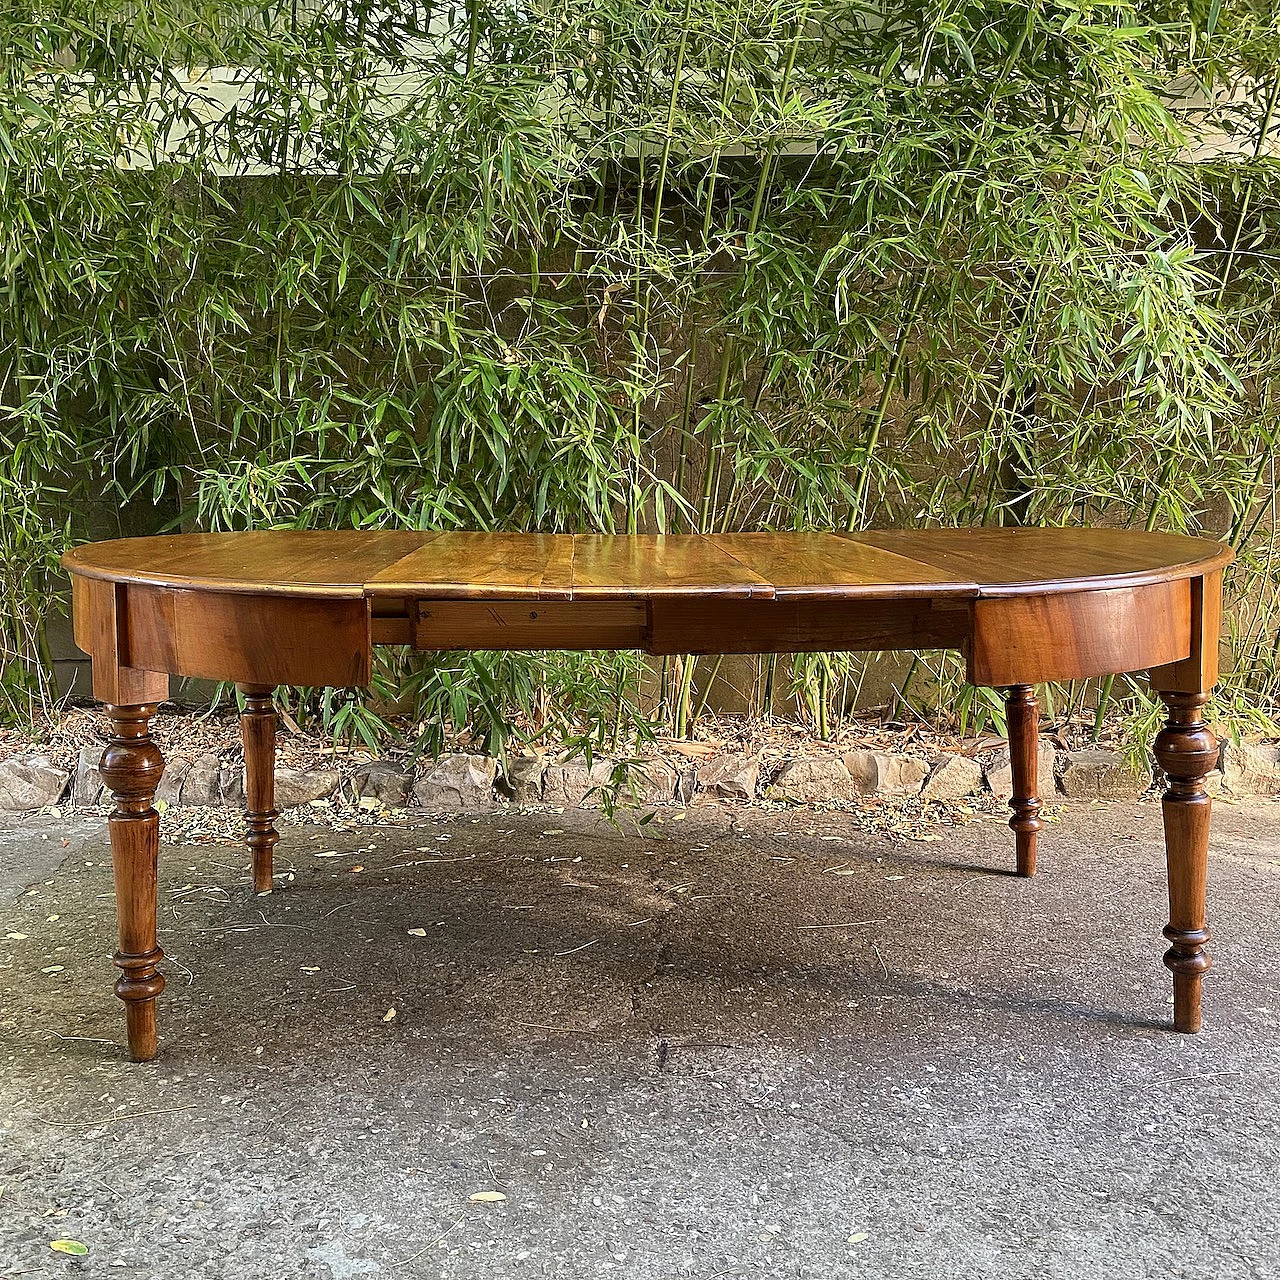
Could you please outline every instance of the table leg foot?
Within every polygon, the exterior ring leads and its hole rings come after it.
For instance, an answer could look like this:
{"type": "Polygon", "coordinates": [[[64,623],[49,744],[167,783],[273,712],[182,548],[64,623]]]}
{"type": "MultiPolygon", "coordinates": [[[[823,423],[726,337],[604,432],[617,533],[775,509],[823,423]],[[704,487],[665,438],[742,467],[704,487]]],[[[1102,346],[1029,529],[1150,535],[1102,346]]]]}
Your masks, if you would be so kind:
{"type": "Polygon", "coordinates": [[[257,893],[270,893],[273,887],[273,849],[280,839],[274,824],[279,814],[274,805],[274,769],[276,722],[271,686],[239,685],[245,704],[241,717],[241,733],[245,756],[246,844],[252,856],[254,887],[257,893]]]}
{"type": "Polygon", "coordinates": [[[1168,721],[1155,740],[1154,753],[1168,780],[1162,803],[1167,857],[1170,922],[1162,932],[1171,945],[1163,958],[1174,977],[1174,1026],[1177,1031],[1193,1033],[1201,1029],[1201,979],[1212,963],[1205,949],[1211,935],[1206,925],[1207,857],[1211,801],[1206,788],[1206,776],[1217,760],[1218,741],[1204,724],[1201,713],[1208,696],[1204,693],[1159,692],[1168,709],[1168,721]]]}
{"type": "Polygon", "coordinates": [[[157,886],[160,818],[151,804],[164,767],[161,753],[149,735],[149,722],[156,709],[155,704],[109,706],[113,733],[102,755],[100,773],[115,802],[109,821],[119,932],[119,948],[113,960],[122,973],[115,985],[115,993],[125,1004],[130,1055],[138,1062],[153,1058],[157,1051],[155,1002],[166,982],[156,967],[164,955],[157,943],[157,886]]]}
{"type": "Polygon", "coordinates": [[[163,989],[165,980],[155,967],[164,956],[158,945],[145,955],[134,955],[118,952],[113,960],[123,971],[115,986],[115,993],[125,1004],[127,1039],[131,1058],[139,1062],[152,1060],[158,1052],[156,999],[163,989]]]}
{"type": "Polygon", "coordinates": [[[1011,817],[1008,824],[1015,834],[1016,866],[1018,876],[1031,877],[1036,869],[1037,836],[1043,825],[1039,815],[1042,805],[1038,795],[1038,735],[1039,709],[1033,685],[1014,685],[1006,691],[1006,714],[1012,777],[1011,817]]]}

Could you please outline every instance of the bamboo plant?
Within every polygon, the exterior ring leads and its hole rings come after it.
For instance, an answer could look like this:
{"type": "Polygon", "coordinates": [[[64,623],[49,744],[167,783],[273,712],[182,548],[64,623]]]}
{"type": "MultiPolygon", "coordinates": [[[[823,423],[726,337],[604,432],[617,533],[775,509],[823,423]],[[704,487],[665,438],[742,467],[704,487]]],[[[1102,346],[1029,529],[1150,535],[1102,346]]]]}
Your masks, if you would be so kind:
{"type": "MultiPolygon", "coordinates": [[[[45,624],[67,606],[55,559],[67,542],[128,528],[375,527],[670,531],[1019,522],[1157,527],[1227,536],[1236,548],[1221,713],[1256,724],[1280,703],[1280,558],[1276,553],[1276,379],[1280,356],[1277,128],[1280,26],[1266,7],[1235,0],[1183,11],[1147,0],[967,0],[888,6],[844,0],[587,0],[376,6],[364,0],[294,0],[247,7],[222,0],[47,0],[0,15],[0,715],[28,721],[54,698],[45,624]]],[[[377,706],[406,700],[436,746],[455,730],[501,745],[515,725],[560,741],[586,730],[615,745],[658,730],[690,733],[720,663],[675,661],[654,680],[635,655],[426,655],[388,651],[372,698],[299,693],[296,710],[357,738],[383,733],[377,706]]],[[[853,710],[874,656],[816,655],[761,665],[752,683],[757,711],[791,702],[825,735],[853,710]]],[[[971,726],[999,716],[948,656],[919,654],[899,682],[897,710],[971,726]]],[[[1050,692],[1060,706],[1149,712],[1140,683],[1110,682],[1050,692]]]]}

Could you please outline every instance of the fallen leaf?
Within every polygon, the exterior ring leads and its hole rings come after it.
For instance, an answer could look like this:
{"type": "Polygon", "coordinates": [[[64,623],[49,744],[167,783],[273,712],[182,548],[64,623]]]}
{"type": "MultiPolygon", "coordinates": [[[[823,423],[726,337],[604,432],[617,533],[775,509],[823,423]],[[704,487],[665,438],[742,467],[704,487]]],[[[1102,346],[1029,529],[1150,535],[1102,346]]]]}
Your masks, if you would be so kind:
{"type": "Polygon", "coordinates": [[[44,974],[52,974],[64,971],[64,967],[60,965],[55,965],[42,968],[41,971],[44,974]]]}
{"type": "Polygon", "coordinates": [[[54,922],[60,919],[60,915],[55,913],[47,916],[47,922],[54,922]]]}
{"type": "Polygon", "coordinates": [[[385,1024],[396,1019],[397,1013],[395,1007],[391,1007],[383,1017],[382,1020],[385,1024]]]}
{"type": "Polygon", "coordinates": [[[497,1191],[483,1191],[470,1195],[469,1199],[471,1202],[486,1203],[493,1203],[506,1201],[507,1197],[504,1193],[497,1191]]]}
{"type": "Polygon", "coordinates": [[[6,935],[8,940],[26,940],[28,936],[27,934],[19,932],[11,932],[6,935]]]}
{"type": "Polygon", "coordinates": [[[51,1250],[65,1254],[80,1256],[85,1256],[89,1254],[89,1248],[79,1241],[66,1239],[51,1241],[49,1245],[51,1250]]]}
{"type": "Polygon", "coordinates": [[[869,1238],[869,1232],[857,1232],[850,1235],[847,1242],[851,1244],[855,1244],[863,1242],[869,1238]]]}
{"type": "Polygon", "coordinates": [[[668,750],[689,758],[704,758],[714,755],[723,745],[722,741],[718,743],[704,742],[688,742],[668,740],[663,740],[662,745],[668,750]]]}
{"type": "Polygon", "coordinates": [[[423,928],[411,928],[407,932],[409,936],[422,937],[427,936],[427,931],[423,928]]]}

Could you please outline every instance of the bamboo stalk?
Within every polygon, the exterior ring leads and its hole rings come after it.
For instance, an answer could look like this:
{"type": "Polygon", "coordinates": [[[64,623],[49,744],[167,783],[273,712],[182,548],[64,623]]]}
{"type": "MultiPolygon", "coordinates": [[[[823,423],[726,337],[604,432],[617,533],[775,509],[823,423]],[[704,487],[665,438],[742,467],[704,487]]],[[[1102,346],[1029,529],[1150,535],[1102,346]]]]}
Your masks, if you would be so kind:
{"type": "MultiPolygon", "coordinates": [[[[850,505],[846,526],[847,531],[854,531],[861,521],[871,472],[871,459],[875,452],[890,400],[897,387],[905,358],[907,342],[918,318],[928,281],[927,272],[921,270],[898,329],[891,359],[871,421],[863,468],[858,478],[854,501],[850,505]]],[[[965,176],[975,160],[981,142],[984,138],[988,121],[983,126],[973,140],[945,202],[938,237],[939,243],[944,240],[964,185],[965,176]]],[[[990,101],[994,103],[1023,49],[1030,33],[1032,10],[1028,10],[1027,17],[993,84],[990,101]]]]}
{"type": "MultiPolygon", "coordinates": [[[[706,447],[706,463],[702,496],[699,507],[699,532],[708,532],[712,510],[712,498],[718,481],[720,441],[718,432],[708,436],[706,447]]],[[[766,147],[745,234],[748,239],[758,230],[764,200],[778,143],[774,137],[766,147]]],[[[784,102],[789,91],[799,47],[808,19],[811,0],[806,0],[800,12],[789,48],[779,91],[779,103],[784,102]]],[[[723,406],[736,345],[735,336],[730,332],[725,336],[717,385],[717,400],[723,406]]]]}
{"type": "MultiPolygon", "coordinates": [[[[1242,232],[1249,209],[1254,187],[1251,183],[1245,191],[1216,300],[1215,306],[1221,307],[1235,261],[1242,232]]],[[[1280,77],[1276,77],[1271,83],[1262,120],[1254,146],[1253,159],[1256,163],[1260,159],[1280,97],[1280,77]]]]}

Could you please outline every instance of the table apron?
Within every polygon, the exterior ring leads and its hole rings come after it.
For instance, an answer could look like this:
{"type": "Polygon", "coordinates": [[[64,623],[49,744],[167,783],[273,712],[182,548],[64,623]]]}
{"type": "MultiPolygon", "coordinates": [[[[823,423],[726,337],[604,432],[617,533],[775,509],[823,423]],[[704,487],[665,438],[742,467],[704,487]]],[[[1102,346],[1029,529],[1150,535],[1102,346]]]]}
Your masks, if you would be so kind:
{"type": "Polygon", "coordinates": [[[873,651],[897,648],[963,648],[970,630],[970,599],[844,600],[801,598],[730,599],[692,594],[654,596],[647,600],[489,601],[442,599],[374,600],[373,643],[408,643],[422,650],[634,649],[655,655],[846,651],[873,651]]]}
{"type": "MultiPolygon", "coordinates": [[[[400,601],[237,593],[131,584],[101,585],[115,602],[118,665],[148,671],[249,683],[348,686],[369,683],[373,643],[411,644],[423,650],[636,649],[655,655],[955,649],[965,652],[972,683],[993,686],[1089,677],[1178,663],[1191,653],[1192,580],[1184,579],[1145,586],[977,599],[818,599],[790,596],[754,600],[671,594],[643,600],[509,601],[407,599],[400,601]]],[[[77,635],[88,640],[91,628],[77,618],[77,635]]]]}
{"type": "Polygon", "coordinates": [[[1192,580],[1182,579],[1134,587],[987,598],[975,601],[968,677],[973,684],[995,686],[1075,679],[1147,669],[1187,659],[1192,649],[1192,580]]]}
{"type": "Polygon", "coordinates": [[[963,648],[970,629],[971,599],[866,599],[824,600],[783,596],[768,600],[710,600],[693,597],[660,597],[652,600],[647,652],[658,655],[685,653],[714,654],[824,652],[963,648]]]}
{"type": "Polygon", "coordinates": [[[369,601],[363,597],[297,597],[227,593],[131,584],[125,590],[119,641],[121,663],[132,667],[194,677],[268,685],[285,684],[339,687],[368,684],[371,675],[369,601]]]}

